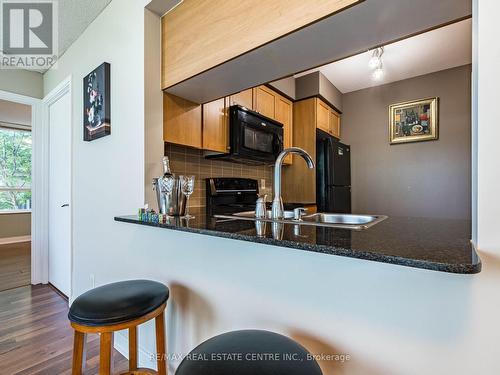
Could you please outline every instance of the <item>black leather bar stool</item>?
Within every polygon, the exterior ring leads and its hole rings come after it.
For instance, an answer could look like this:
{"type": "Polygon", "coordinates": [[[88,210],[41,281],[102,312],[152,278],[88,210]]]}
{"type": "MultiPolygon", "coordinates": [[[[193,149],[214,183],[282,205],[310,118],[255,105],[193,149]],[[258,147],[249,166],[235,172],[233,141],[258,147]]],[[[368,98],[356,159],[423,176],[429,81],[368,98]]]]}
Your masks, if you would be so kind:
{"type": "Polygon", "coordinates": [[[72,374],[81,375],[85,364],[85,346],[87,333],[100,333],[100,352],[99,375],[110,375],[113,370],[113,360],[112,356],[113,344],[113,332],[128,328],[129,334],[129,371],[125,373],[130,375],[151,374],[166,375],[166,358],[164,312],[169,295],[169,289],[163,284],[147,280],[131,280],[104,285],[91,290],[77,297],[71,305],[68,316],[75,331],[74,340],[72,374]],[[137,369],[137,326],[153,318],[155,318],[157,358],[158,371],[147,369],[137,369]]]}
{"type": "Polygon", "coordinates": [[[176,375],[322,375],[322,371],[315,360],[306,349],[288,337],[267,331],[257,330],[243,330],[225,333],[214,337],[204,342],[190,352],[190,355],[186,356],[177,369],[176,375]]]}

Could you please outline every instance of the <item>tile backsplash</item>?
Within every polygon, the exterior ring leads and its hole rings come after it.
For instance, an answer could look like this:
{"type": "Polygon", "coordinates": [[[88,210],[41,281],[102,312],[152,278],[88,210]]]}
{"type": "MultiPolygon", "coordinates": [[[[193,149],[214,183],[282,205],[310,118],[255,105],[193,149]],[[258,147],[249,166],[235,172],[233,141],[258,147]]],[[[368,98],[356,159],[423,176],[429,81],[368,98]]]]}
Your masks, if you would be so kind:
{"type": "Polygon", "coordinates": [[[252,178],[258,181],[260,194],[269,194],[268,200],[271,199],[273,176],[273,168],[269,166],[252,166],[211,159],[205,159],[202,150],[165,143],[165,155],[169,157],[171,170],[175,175],[194,175],[196,179],[194,192],[190,199],[190,207],[206,207],[205,179],[211,177],[235,177],[252,178]],[[262,180],[265,180],[265,186],[262,186],[262,180]]]}

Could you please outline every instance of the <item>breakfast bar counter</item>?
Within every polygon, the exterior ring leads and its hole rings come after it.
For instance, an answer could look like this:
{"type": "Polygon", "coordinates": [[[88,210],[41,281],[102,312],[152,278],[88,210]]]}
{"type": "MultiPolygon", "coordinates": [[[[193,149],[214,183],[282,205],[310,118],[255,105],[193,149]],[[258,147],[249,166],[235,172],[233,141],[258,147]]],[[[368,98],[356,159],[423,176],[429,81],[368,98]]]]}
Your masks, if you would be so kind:
{"type": "Polygon", "coordinates": [[[194,218],[187,220],[179,217],[169,218],[167,223],[163,224],[142,221],[135,215],[114,217],[117,222],[156,227],[159,229],[174,230],[246,241],[333,255],[342,256],[451,273],[472,274],[480,272],[481,262],[470,240],[470,221],[462,220],[435,219],[400,217],[390,217],[374,226],[364,230],[356,230],[293,224],[284,224],[279,235],[273,234],[271,223],[267,223],[259,235],[254,221],[230,220],[207,218],[203,212],[193,212],[194,218]]]}

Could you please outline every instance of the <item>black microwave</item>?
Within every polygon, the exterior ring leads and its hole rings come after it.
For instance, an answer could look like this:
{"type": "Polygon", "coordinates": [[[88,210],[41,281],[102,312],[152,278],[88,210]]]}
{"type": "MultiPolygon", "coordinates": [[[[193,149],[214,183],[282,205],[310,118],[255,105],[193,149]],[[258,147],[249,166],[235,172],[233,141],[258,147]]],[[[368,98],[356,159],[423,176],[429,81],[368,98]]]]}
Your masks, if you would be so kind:
{"type": "Polygon", "coordinates": [[[234,105],[229,108],[229,126],[230,148],[229,153],[208,155],[207,158],[215,158],[240,163],[257,165],[266,164],[273,164],[276,160],[277,156],[283,151],[283,125],[276,121],[239,105],[234,105]]]}

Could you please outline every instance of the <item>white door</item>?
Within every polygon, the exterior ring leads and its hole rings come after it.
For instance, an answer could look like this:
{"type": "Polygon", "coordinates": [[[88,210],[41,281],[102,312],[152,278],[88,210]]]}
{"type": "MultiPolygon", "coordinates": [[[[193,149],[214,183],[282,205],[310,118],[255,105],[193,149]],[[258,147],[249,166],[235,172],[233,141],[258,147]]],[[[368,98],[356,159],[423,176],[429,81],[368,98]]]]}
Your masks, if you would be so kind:
{"type": "Polygon", "coordinates": [[[49,105],[49,226],[49,249],[48,254],[49,282],[69,297],[71,281],[71,211],[70,207],[71,189],[71,106],[70,93],[68,92],[49,105]]]}

